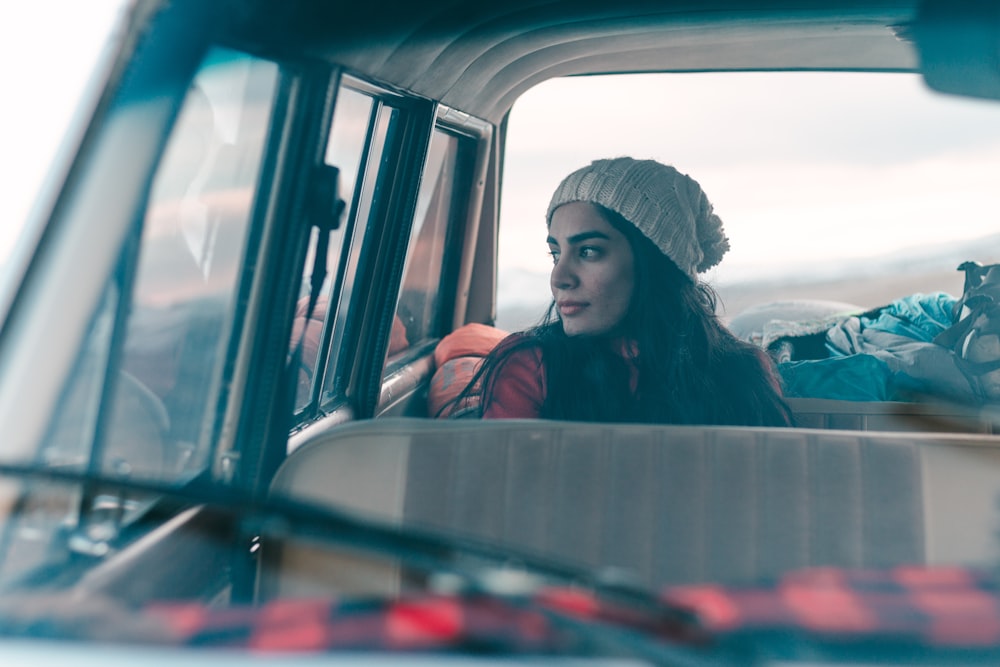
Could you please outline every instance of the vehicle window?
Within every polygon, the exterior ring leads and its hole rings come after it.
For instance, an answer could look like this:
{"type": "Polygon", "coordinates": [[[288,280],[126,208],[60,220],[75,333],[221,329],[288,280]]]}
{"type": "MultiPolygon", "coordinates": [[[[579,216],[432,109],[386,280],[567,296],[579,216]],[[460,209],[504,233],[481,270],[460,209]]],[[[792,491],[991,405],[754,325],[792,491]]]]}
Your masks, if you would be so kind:
{"type": "MultiPolygon", "coordinates": [[[[237,288],[241,278],[252,206],[277,84],[278,66],[231,50],[215,49],[208,54],[187,93],[151,186],[145,215],[138,219],[132,243],[127,243],[81,351],[55,417],[38,453],[39,462],[56,469],[78,469],[97,474],[166,481],[184,481],[207,467],[215,435],[219,396],[237,288]]],[[[37,484],[18,498],[18,520],[4,527],[0,548],[5,577],[13,578],[72,552],[103,557],[120,524],[129,522],[146,506],[135,499],[95,495],[80,486],[37,484]]]]}
{"type": "MultiPolygon", "coordinates": [[[[378,106],[371,129],[367,157],[355,196],[357,200],[351,234],[351,248],[344,258],[343,283],[338,299],[340,304],[350,304],[358,287],[357,280],[363,249],[368,245],[364,242],[370,230],[369,220],[378,215],[386,203],[394,169],[392,158],[395,153],[401,128],[402,114],[401,110],[382,101],[378,106]]],[[[335,364],[328,364],[325,373],[322,397],[323,402],[334,401],[338,399],[348,379],[348,369],[337,368],[335,364]]],[[[349,317],[348,307],[338,309],[333,325],[330,350],[334,353],[342,347],[348,334],[348,327],[360,322],[349,317]]]]}
{"type": "Polygon", "coordinates": [[[189,89],[152,186],[134,260],[125,255],[116,282],[132,286],[119,297],[117,285],[110,285],[106,311],[98,317],[69,388],[62,417],[58,420],[42,454],[50,462],[88,464],[104,472],[164,479],[182,479],[205,467],[212,445],[218,397],[236,291],[240,278],[253,199],[278,73],[277,65],[220,48],[210,53],[189,89]],[[123,336],[118,374],[105,379],[108,343],[115,336],[123,336]],[[125,322],[115,320],[114,314],[127,315],[125,322]]]}
{"type": "Polygon", "coordinates": [[[252,203],[268,128],[278,72],[276,65],[225,51],[212,54],[191,89],[155,180],[143,233],[125,345],[123,369],[163,402],[170,425],[171,448],[165,453],[164,470],[167,477],[203,468],[209,454],[218,406],[213,402],[221,376],[237,285],[240,279],[252,203]]]}
{"type": "Polygon", "coordinates": [[[296,397],[297,423],[304,423],[315,417],[319,405],[327,405],[342,399],[347,369],[337,368],[336,352],[343,345],[352,321],[347,310],[357,290],[357,278],[366,236],[370,232],[369,218],[381,215],[381,207],[385,205],[395,167],[391,159],[397,150],[402,113],[391,100],[362,88],[351,80],[339,89],[325,153],[325,163],[339,169],[340,195],[348,208],[338,229],[332,233],[327,254],[327,276],[316,306],[306,322],[312,271],[318,236],[313,236],[304,269],[291,344],[293,349],[302,338],[302,370],[299,375],[296,397]]]}
{"type": "Polygon", "coordinates": [[[462,193],[461,188],[456,187],[457,179],[456,173],[462,141],[460,137],[438,128],[433,133],[423,173],[400,291],[388,351],[389,363],[406,352],[440,336],[440,319],[443,303],[442,279],[446,261],[445,250],[451,222],[461,210],[456,200],[462,193]]]}
{"type": "MultiPolygon", "coordinates": [[[[1000,208],[1000,190],[992,184],[1000,164],[1000,131],[990,102],[942,95],[929,90],[915,73],[775,72],[640,75],[553,80],[524,95],[509,115],[500,240],[498,326],[513,331],[538,323],[551,299],[543,240],[547,202],[563,177],[597,158],[627,155],[669,163],[699,182],[722,222],[731,247],[719,264],[699,277],[718,293],[717,312],[734,334],[770,352],[786,398],[889,402],[954,402],[971,406],[1000,396],[995,364],[1000,352],[988,318],[969,329],[983,311],[962,322],[957,315],[968,275],[974,286],[984,273],[957,270],[963,263],[998,264],[996,216],[1000,208]],[[608,98],[616,104],[587,103],[608,98]]],[[[993,428],[974,418],[947,428],[993,428]]],[[[802,424],[827,423],[828,415],[800,415],[802,424]]],[[[978,299],[992,301],[995,288],[987,284],[978,299]]]]}
{"type": "Polygon", "coordinates": [[[955,269],[963,260],[997,261],[995,233],[1000,190],[991,184],[1000,165],[1000,130],[989,102],[941,95],[927,89],[916,74],[787,72],[624,75],[551,79],[525,94],[511,110],[505,154],[500,229],[498,325],[514,330],[536,323],[550,300],[547,278],[550,261],[545,252],[544,216],[549,198],[563,176],[597,158],[623,155],[657,159],[691,175],[701,184],[724,223],[732,248],[718,267],[703,275],[721,295],[720,313],[729,318],[760,302],[800,298],[821,299],[875,307],[911,293],[941,291],[961,294],[963,276],[955,269]]]}
{"type": "Polygon", "coordinates": [[[295,408],[298,413],[312,402],[326,357],[327,348],[323,344],[325,326],[328,318],[333,291],[339,271],[346,230],[355,218],[358,199],[355,195],[359,184],[360,172],[376,102],[373,97],[348,87],[341,85],[337,98],[324,159],[325,163],[338,168],[340,195],[345,201],[348,209],[341,220],[340,226],[330,233],[327,257],[327,272],[322,291],[302,333],[303,325],[307,315],[311,277],[318,240],[318,231],[314,229],[310,240],[296,312],[296,324],[293,330],[292,345],[297,345],[300,335],[302,340],[302,367],[297,386],[295,408]]]}

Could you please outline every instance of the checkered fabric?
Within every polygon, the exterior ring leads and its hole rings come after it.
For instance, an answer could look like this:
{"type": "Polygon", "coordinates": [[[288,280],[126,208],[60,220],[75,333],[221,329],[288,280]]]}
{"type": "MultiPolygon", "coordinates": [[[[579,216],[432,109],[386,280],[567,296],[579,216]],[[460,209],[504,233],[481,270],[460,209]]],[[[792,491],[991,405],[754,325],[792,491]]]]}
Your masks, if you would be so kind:
{"type": "Polygon", "coordinates": [[[901,567],[889,570],[845,570],[816,568],[790,573],[774,584],[724,588],[710,585],[673,588],[663,592],[664,601],[691,610],[707,633],[717,637],[774,630],[799,631],[820,639],[854,640],[877,639],[886,641],[899,640],[931,646],[980,648],[1000,646],[1000,581],[992,573],[952,567],[901,567]]]}
{"type": "Polygon", "coordinates": [[[164,623],[169,635],[182,645],[222,647],[243,647],[263,651],[383,650],[413,651],[483,651],[509,653],[556,654],[588,652],[594,640],[586,631],[594,623],[607,623],[619,628],[633,628],[652,638],[677,641],[693,638],[691,627],[673,614],[658,616],[600,602],[591,595],[574,589],[547,589],[529,598],[426,596],[389,600],[348,601],[312,600],[278,601],[257,607],[211,608],[200,605],[157,605],[146,612],[164,623]]]}
{"type": "Polygon", "coordinates": [[[751,640],[763,646],[777,638],[842,645],[880,643],[926,650],[973,649],[1000,656],[1000,583],[991,573],[957,568],[903,567],[885,571],[816,569],[797,571],[769,584],[728,587],[705,585],[668,588],[662,592],[663,609],[659,611],[609,603],[578,589],[551,588],[523,598],[496,598],[488,596],[423,596],[393,600],[349,601],[311,600],[276,601],[259,607],[211,608],[199,605],[161,605],[145,610],[161,622],[178,644],[241,647],[265,651],[385,650],[420,651],[490,651],[539,654],[589,652],[595,640],[587,630],[598,624],[633,630],[648,638],[668,644],[723,648],[751,640]]]}

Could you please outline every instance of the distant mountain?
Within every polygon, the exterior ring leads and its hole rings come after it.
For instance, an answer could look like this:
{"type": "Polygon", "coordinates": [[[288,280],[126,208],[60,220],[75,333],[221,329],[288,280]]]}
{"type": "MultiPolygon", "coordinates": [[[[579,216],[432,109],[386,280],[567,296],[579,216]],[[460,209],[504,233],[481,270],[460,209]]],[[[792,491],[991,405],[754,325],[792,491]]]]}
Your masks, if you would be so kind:
{"type": "Polygon", "coordinates": [[[538,323],[551,301],[548,272],[542,272],[514,268],[501,271],[498,280],[497,309],[497,326],[508,331],[520,330],[538,323]]]}
{"type": "Polygon", "coordinates": [[[728,271],[725,279],[719,281],[718,286],[761,284],[786,281],[792,277],[798,282],[825,282],[850,276],[879,276],[889,273],[921,273],[953,270],[964,261],[973,260],[985,264],[1000,262],[1000,233],[969,240],[963,240],[934,245],[926,245],[904,248],[873,257],[861,257],[823,264],[814,261],[782,263],[765,270],[739,271],[728,271]]]}

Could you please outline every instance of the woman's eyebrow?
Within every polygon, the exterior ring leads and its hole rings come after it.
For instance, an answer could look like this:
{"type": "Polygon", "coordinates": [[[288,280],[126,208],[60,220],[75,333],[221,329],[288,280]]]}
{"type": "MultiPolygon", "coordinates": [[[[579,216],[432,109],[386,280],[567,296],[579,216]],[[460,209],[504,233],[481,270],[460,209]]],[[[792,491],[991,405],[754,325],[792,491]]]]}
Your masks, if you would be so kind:
{"type": "MultiPolygon", "coordinates": [[[[570,245],[595,238],[607,240],[610,240],[611,236],[599,231],[586,231],[568,237],[567,242],[570,245]]],[[[551,236],[547,237],[547,244],[558,245],[559,243],[554,237],[551,236]]]]}

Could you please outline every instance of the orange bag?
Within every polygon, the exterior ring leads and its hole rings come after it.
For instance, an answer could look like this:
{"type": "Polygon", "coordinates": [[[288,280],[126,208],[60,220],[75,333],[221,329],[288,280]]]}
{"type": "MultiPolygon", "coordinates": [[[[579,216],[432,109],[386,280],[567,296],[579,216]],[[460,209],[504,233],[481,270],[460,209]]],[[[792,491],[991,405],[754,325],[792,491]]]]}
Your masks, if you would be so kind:
{"type": "Polygon", "coordinates": [[[478,406],[478,397],[465,401],[460,405],[449,405],[470,382],[478,369],[482,359],[501,341],[509,335],[507,332],[484,324],[472,323],[463,326],[443,338],[436,347],[434,355],[436,370],[432,378],[428,394],[428,416],[446,418],[469,412],[478,406]]]}
{"type": "Polygon", "coordinates": [[[446,336],[440,341],[435,350],[434,356],[436,367],[440,368],[448,361],[458,357],[469,356],[484,357],[502,340],[510,334],[505,331],[485,324],[469,323],[457,329],[446,336]]]}

